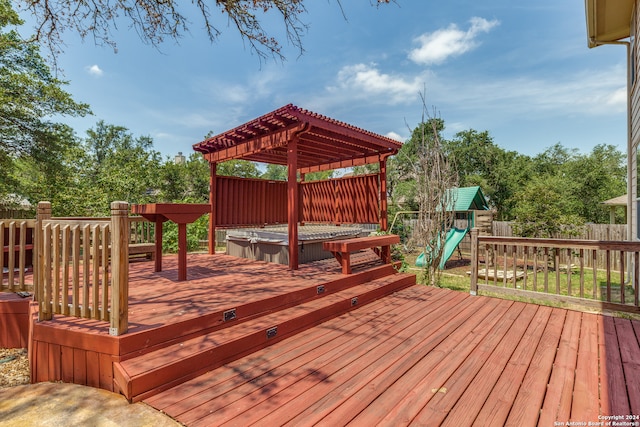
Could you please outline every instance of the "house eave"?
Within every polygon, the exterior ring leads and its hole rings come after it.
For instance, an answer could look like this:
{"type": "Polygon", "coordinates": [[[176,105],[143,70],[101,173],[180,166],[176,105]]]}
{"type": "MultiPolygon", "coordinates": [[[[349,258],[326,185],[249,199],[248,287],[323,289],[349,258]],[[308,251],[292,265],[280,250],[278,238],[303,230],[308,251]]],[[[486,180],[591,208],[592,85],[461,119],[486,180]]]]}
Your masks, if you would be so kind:
{"type": "Polygon", "coordinates": [[[631,18],[634,5],[634,0],[616,0],[615,2],[604,0],[585,0],[585,10],[587,29],[588,48],[592,48],[605,43],[619,41],[630,37],[631,22],[631,18]]]}

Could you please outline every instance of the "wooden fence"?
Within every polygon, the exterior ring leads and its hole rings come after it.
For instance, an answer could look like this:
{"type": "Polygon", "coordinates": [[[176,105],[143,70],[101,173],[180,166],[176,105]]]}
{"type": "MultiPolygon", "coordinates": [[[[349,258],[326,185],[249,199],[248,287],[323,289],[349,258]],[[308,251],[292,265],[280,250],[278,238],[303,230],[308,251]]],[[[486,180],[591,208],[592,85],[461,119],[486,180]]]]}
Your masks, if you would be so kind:
{"type": "Polygon", "coordinates": [[[566,239],[536,239],[512,237],[480,236],[477,229],[472,229],[471,234],[471,293],[475,294],[480,290],[495,292],[505,292],[535,299],[542,298],[563,302],[625,311],[640,312],[638,293],[638,286],[640,270],[640,243],[636,242],[566,239]],[[597,259],[604,258],[604,269],[599,268],[597,259]],[[633,271],[629,271],[628,266],[633,266],[633,271]]]}
{"type": "Polygon", "coordinates": [[[26,281],[26,273],[33,268],[34,240],[33,240],[35,224],[35,219],[4,219],[0,221],[0,240],[3,249],[0,259],[0,291],[22,292],[33,291],[33,283],[26,281]]]}

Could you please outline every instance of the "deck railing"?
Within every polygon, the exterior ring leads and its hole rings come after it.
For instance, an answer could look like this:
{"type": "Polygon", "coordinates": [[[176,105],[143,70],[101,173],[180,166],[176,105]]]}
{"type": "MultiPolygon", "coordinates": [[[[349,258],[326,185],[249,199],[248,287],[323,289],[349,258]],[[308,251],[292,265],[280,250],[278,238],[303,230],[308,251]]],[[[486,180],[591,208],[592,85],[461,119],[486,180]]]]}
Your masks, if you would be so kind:
{"type": "Polygon", "coordinates": [[[51,218],[51,204],[47,202],[39,202],[36,223],[36,244],[37,266],[34,270],[34,278],[36,298],[39,303],[39,320],[49,320],[56,314],[106,321],[110,322],[109,334],[120,335],[126,332],[128,327],[128,273],[130,229],[128,214],[128,204],[124,202],[112,202],[111,207],[111,218],[51,218]]]}
{"type": "Polygon", "coordinates": [[[640,312],[638,285],[640,273],[640,243],[634,242],[561,239],[541,239],[510,237],[479,236],[476,228],[471,233],[471,293],[476,295],[480,291],[515,294],[527,298],[552,300],[557,302],[624,311],[640,312]],[[598,263],[593,261],[604,255],[605,268],[598,268],[598,263]]]}
{"type": "Polygon", "coordinates": [[[3,250],[0,256],[0,291],[21,292],[33,292],[33,282],[29,283],[25,282],[26,276],[26,272],[33,267],[33,236],[35,225],[35,219],[0,219],[0,241],[3,250]]]}

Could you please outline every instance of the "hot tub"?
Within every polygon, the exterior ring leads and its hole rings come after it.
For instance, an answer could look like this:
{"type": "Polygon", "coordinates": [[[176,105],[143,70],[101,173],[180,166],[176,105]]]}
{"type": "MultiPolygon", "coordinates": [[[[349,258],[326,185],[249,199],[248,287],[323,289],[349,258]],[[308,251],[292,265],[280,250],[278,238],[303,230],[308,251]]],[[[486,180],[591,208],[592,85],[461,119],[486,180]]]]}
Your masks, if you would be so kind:
{"type": "MultiPolygon", "coordinates": [[[[273,226],[262,228],[252,228],[232,229],[227,231],[227,246],[226,253],[233,256],[288,265],[289,259],[288,226],[282,226],[273,226]]],[[[333,257],[331,253],[323,250],[321,245],[325,241],[355,237],[363,235],[363,229],[359,227],[347,226],[317,225],[304,225],[298,227],[298,254],[300,264],[333,257]]]]}

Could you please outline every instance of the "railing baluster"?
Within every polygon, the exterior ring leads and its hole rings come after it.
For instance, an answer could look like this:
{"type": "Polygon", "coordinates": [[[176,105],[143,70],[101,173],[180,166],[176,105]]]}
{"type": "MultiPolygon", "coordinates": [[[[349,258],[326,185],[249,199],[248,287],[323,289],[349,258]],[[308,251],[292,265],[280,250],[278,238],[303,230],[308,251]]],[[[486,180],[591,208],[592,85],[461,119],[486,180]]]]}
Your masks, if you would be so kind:
{"type": "Polygon", "coordinates": [[[580,277],[580,298],[584,298],[585,297],[584,290],[584,281],[585,277],[584,270],[585,266],[584,257],[584,249],[580,249],[579,252],[580,277]]]}
{"type": "Polygon", "coordinates": [[[512,254],[513,274],[513,288],[516,289],[517,287],[517,259],[518,247],[514,244],[512,247],[512,254]]]}
{"type": "Polygon", "coordinates": [[[523,266],[523,290],[526,290],[527,288],[528,265],[528,263],[529,247],[527,246],[526,245],[523,249],[523,255],[524,259],[523,266]]]}
{"type": "Polygon", "coordinates": [[[92,277],[91,298],[92,302],[91,307],[91,318],[98,320],[100,319],[100,309],[99,311],[100,303],[99,297],[100,289],[99,283],[100,277],[101,246],[100,237],[100,224],[94,224],[91,228],[91,249],[90,249],[92,257],[91,261],[92,269],[92,277]]]}
{"type": "Polygon", "coordinates": [[[110,236],[109,232],[110,228],[110,224],[105,224],[102,228],[102,235],[101,239],[102,245],[102,281],[101,285],[102,289],[102,299],[100,311],[101,311],[101,319],[108,322],[110,319],[108,309],[108,305],[110,300],[109,287],[110,282],[109,273],[109,257],[110,253],[109,248],[110,236]]]}
{"type": "Polygon", "coordinates": [[[47,320],[51,319],[54,312],[53,309],[51,299],[52,294],[51,271],[51,227],[48,223],[44,228],[43,232],[44,238],[43,259],[44,273],[42,278],[43,280],[43,298],[40,305],[40,310],[44,315],[39,319],[43,320],[47,320]]]}
{"type": "Polygon", "coordinates": [[[636,308],[640,306],[639,301],[640,303],[639,292],[640,294],[640,289],[639,285],[640,281],[640,253],[636,250],[634,253],[634,272],[633,277],[634,299],[634,304],[636,308]]]}
{"type": "Polygon", "coordinates": [[[508,248],[506,244],[503,247],[504,252],[503,253],[503,287],[507,287],[507,276],[506,271],[507,273],[507,268],[508,248]]]}
{"type": "MultiPolygon", "coordinates": [[[[2,276],[0,276],[0,288],[4,289],[4,254],[3,252],[1,257],[0,255],[0,272],[2,272],[2,276]]],[[[4,221],[0,221],[0,243],[2,243],[3,249],[4,252],[5,230],[5,226],[6,222],[4,221]]]]}
{"type": "Polygon", "coordinates": [[[15,273],[15,269],[16,265],[15,260],[15,250],[16,228],[16,224],[14,220],[9,223],[9,235],[8,272],[8,285],[9,291],[14,291],[15,273]]]}
{"type": "MultiPolygon", "coordinates": [[[[598,292],[597,271],[597,250],[593,248],[592,253],[592,260],[593,290],[593,296],[594,300],[598,300],[598,292]]],[[[600,299],[602,296],[600,291],[600,293],[600,299]]]]}
{"type": "Polygon", "coordinates": [[[571,255],[572,251],[569,247],[569,249],[567,249],[567,267],[566,271],[567,275],[567,289],[568,297],[572,295],[571,283],[572,267],[572,259],[571,255]]]}
{"type": "Polygon", "coordinates": [[[544,292],[548,294],[548,274],[549,254],[549,249],[548,247],[544,247],[544,292]]]}
{"type": "Polygon", "coordinates": [[[72,246],[71,244],[72,256],[72,307],[71,312],[73,316],[80,317],[80,232],[79,227],[76,225],[72,227],[72,246]]]}
{"type": "Polygon", "coordinates": [[[88,224],[84,224],[82,228],[82,240],[80,249],[82,250],[82,296],[81,317],[86,318],[90,318],[89,303],[90,299],[89,294],[90,281],[91,277],[90,270],[90,251],[91,247],[90,242],[90,229],[88,224]]]}
{"type": "Polygon", "coordinates": [[[497,245],[494,245],[494,258],[493,267],[494,271],[493,278],[494,286],[497,286],[497,270],[499,254],[498,247],[497,245]]]}
{"type": "Polygon", "coordinates": [[[620,302],[621,304],[625,304],[625,279],[624,275],[625,263],[625,256],[623,251],[620,251],[619,255],[620,259],[619,266],[620,264],[620,272],[619,276],[620,278],[620,302]]]}
{"type": "Polygon", "coordinates": [[[560,252],[558,248],[554,249],[554,263],[555,271],[556,287],[556,295],[560,295],[560,252]]]}
{"type": "Polygon", "coordinates": [[[20,221],[20,236],[19,259],[19,268],[18,289],[24,292],[25,288],[24,284],[25,282],[26,256],[26,238],[27,232],[26,221],[20,221]]]}
{"type": "Polygon", "coordinates": [[[533,250],[533,288],[534,292],[537,292],[537,285],[538,265],[538,247],[534,245],[533,250]]]}
{"type": "Polygon", "coordinates": [[[61,297],[60,268],[60,264],[59,260],[60,256],[59,224],[55,224],[51,227],[52,241],[52,252],[53,298],[54,313],[61,313],[61,305],[63,301],[61,297]]]}
{"type": "Polygon", "coordinates": [[[606,296],[606,300],[607,302],[611,302],[611,254],[610,250],[607,250],[606,253],[606,296]]]}

